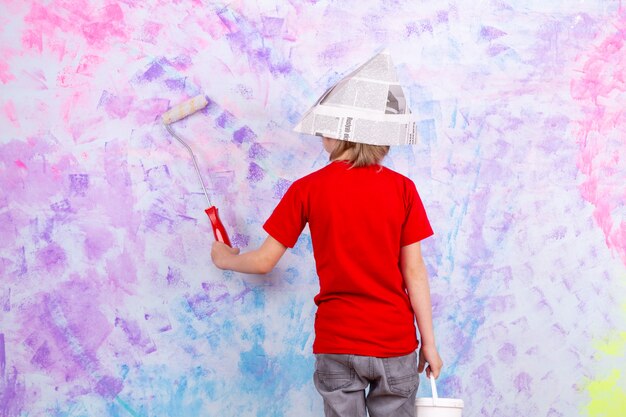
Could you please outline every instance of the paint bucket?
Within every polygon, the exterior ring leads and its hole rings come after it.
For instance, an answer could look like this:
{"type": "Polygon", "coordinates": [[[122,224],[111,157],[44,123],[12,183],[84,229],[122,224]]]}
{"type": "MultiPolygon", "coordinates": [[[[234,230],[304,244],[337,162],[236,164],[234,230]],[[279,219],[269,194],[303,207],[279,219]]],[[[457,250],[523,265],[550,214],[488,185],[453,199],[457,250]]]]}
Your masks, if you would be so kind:
{"type": "Polygon", "coordinates": [[[416,398],[417,417],[462,417],[462,412],[464,405],[463,400],[454,398],[439,398],[438,396],[434,377],[431,374],[430,381],[433,398],[416,398]]]}

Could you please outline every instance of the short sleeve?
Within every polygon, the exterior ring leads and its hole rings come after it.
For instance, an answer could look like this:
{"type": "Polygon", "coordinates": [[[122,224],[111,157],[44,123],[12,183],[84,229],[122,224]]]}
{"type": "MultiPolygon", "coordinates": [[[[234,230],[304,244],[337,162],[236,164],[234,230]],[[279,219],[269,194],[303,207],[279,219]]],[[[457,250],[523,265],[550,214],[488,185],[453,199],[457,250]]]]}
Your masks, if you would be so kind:
{"type": "Polygon", "coordinates": [[[266,222],[263,226],[264,230],[271,236],[285,246],[291,248],[295,245],[301,233],[307,222],[307,217],[305,207],[305,202],[302,197],[302,192],[299,181],[295,181],[289,188],[266,222]]]}
{"type": "Polygon", "coordinates": [[[432,235],[433,231],[426,214],[426,212],[420,197],[414,184],[411,180],[407,179],[405,190],[406,211],[407,209],[406,218],[403,227],[401,238],[401,246],[406,246],[420,241],[432,235]]]}

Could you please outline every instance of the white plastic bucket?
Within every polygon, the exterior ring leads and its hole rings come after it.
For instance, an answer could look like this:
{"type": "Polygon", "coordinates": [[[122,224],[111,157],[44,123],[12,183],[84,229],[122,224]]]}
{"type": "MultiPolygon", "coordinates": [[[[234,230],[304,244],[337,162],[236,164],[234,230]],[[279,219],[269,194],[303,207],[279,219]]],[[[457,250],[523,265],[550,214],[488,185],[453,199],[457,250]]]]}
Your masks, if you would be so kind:
{"type": "Polygon", "coordinates": [[[462,412],[464,405],[463,400],[452,398],[439,398],[438,396],[434,377],[430,376],[430,381],[433,398],[416,398],[417,416],[420,417],[462,417],[462,412]]]}

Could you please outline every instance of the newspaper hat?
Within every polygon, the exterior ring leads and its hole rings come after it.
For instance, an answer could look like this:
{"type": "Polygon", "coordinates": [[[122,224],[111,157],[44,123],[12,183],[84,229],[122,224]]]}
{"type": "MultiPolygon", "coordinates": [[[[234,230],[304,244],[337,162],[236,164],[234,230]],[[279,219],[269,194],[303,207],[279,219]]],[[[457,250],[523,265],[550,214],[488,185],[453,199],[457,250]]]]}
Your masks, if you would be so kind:
{"type": "Polygon", "coordinates": [[[355,142],[377,145],[417,144],[416,121],[409,108],[402,88],[398,81],[396,71],[389,52],[384,51],[379,53],[327,90],[306,113],[293,130],[297,132],[355,142]]]}

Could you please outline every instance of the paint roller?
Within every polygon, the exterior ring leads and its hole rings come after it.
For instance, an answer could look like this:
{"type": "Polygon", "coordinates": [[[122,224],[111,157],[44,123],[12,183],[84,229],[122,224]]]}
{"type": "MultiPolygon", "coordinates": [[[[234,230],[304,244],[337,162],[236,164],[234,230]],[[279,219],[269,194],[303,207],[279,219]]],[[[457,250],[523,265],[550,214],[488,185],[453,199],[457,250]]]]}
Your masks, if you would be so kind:
{"type": "Polygon", "coordinates": [[[231,242],[221,221],[218,213],[218,209],[212,204],[203,179],[198,166],[196,158],[190,146],[172,129],[171,124],[183,119],[204,108],[208,105],[208,101],[205,95],[198,95],[172,108],[162,115],[162,120],[168,132],[179,142],[185,147],[191,156],[193,163],[207,201],[209,207],[205,211],[210,220],[212,226],[215,239],[228,245],[231,246],[231,242]]]}

